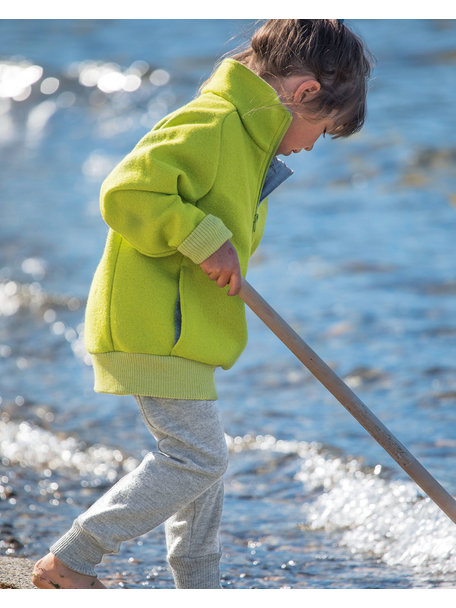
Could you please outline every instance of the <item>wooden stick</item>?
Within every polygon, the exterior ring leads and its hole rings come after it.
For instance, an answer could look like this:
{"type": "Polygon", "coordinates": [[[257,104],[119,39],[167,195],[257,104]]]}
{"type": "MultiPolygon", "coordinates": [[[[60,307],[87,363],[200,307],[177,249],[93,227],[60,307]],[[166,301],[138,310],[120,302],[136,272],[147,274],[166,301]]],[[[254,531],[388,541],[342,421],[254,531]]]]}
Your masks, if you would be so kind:
{"type": "Polygon", "coordinates": [[[279,338],[312,373],[336,398],[424,491],[455,524],[456,522],[456,501],[397,439],[337,375],[298,335],[254,289],[247,281],[243,280],[239,296],[252,310],[279,338]]]}

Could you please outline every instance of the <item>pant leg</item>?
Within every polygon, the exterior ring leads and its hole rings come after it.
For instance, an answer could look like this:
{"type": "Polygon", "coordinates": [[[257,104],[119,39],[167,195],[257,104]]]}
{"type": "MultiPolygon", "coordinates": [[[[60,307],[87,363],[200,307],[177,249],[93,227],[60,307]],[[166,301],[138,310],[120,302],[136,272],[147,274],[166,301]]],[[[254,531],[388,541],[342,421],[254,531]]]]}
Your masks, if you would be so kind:
{"type": "Polygon", "coordinates": [[[164,523],[168,550],[168,561],[171,567],[177,588],[220,588],[220,572],[219,565],[221,554],[219,531],[223,507],[224,491],[223,479],[220,479],[194,501],[181,509],[164,523]]]}
{"type": "MultiPolygon", "coordinates": [[[[118,552],[121,542],[144,534],[194,502],[212,486],[220,480],[227,467],[227,449],[223,430],[215,402],[136,397],[145,422],[157,441],[158,451],[149,453],[135,470],[126,475],[84,513],[77,518],[69,531],[51,547],[51,551],[69,567],[84,574],[95,575],[94,567],[100,562],[104,554],[118,552]]],[[[206,548],[199,546],[203,557],[207,555],[206,548]]],[[[197,557],[190,548],[190,556],[197,557]]],[[[195,572],[193,578],[199,578],[199,574],[195,572]]],[[[203,500],[201,506],[208,506],[203,500]]],[[[202,518],[198,516],[194,521],[202,518]]]]}

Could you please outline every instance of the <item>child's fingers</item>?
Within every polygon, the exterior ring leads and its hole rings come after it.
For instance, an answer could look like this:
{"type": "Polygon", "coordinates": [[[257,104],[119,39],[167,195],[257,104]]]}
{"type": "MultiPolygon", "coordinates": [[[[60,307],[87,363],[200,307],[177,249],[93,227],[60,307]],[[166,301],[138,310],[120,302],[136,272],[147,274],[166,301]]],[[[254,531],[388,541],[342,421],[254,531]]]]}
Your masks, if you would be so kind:
{"type": "Polygon", "coordinates": [[[222,288],[226,286],[229,283],[231,275],[231,272],[227,271],[223,272],[221,272],[216,278],[216,280],[218,287],[222,288]]]}
{"type": "Polygon", "coordinates": [[[233,296],[238,294],[240,290],[241,286],[241,276],[239,271],[226,271],[221,273],[217,272],[212,272],[208,274],[209,278],[214,281],[216,281],[218,287],[222,288],[229,284],[230,288],[228,292],[228,296],[233,296]]]}
{"type": "Polygon", "coordinates": [[[222,288],[229,284],[230,287],[228,295],[238,295],[241,285],[241,274],[239,262],[236,250],[228,240],[215,252],[200,264],[201,269],[211,280],[216,282],[218,287],[222,288]]]}
{"type": "Polygon", "coordinates": [[[234,296],[238,294],[240,290],[241,286],[242,280],[240,272],[233,272],[230,278],[229,284],[230,288],[228,292],[229,297],[230,296],[234,296]]]}

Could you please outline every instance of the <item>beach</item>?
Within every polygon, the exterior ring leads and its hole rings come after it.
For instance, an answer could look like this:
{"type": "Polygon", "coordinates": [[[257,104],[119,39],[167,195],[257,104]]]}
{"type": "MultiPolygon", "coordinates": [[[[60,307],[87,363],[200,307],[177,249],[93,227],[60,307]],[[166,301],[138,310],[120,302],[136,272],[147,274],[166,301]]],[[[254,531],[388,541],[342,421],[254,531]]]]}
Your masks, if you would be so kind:
{"type": "MultiPolygon", "coordinates": [[[[246,39],[255,23],[248,20],[191,20],[142,20],[56,20],[0,20],[0,432],[0,573],[26,570],[71,526],[72,520],[155,447],[131,397],[94,394],[91,362],[84,346],[84,311],[90,284],[104,247],[107,230],[99,211],[99,187],[111,169],[159,119],[192,98],[211,72],[216,59],[246,39]]],[[[456,494],[456,322],[456,178],[455,113],[456,20],[347,20],[376,56],[365,128],[350,139],[321,138],[311,153],[296,155],[288,161],[295,174],[271,195],[264,238],[249,267],[248,281],[364,401],[452,495],[456,494]]],[[[222,587],[229,589],[452,589],[456,570],[456,529],[386,453],[249,310],[249,345],[232,370],[215,372],[230,461],[225,478],[225,506],[222,525],[222,587]]],[[[167,559],[163,526],[122,545],[119,555],[106,557],[99,567],[100,578],[110,589],[172,589],[173,582],[167,559]]]]}

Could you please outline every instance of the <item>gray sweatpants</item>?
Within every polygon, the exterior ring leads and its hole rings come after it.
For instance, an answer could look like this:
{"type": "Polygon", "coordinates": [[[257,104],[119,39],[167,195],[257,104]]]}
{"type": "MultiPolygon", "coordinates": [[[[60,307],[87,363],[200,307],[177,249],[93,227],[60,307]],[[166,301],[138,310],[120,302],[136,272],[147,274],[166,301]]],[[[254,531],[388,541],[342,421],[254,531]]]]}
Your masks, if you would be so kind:
{"type": "Polygon", "coordinates": [[[221,552],[219,537],[219,528],[223,503],[223,475],[229,462],[225,437],[215,401],[174,400],[135,396],[144,420],[157,442],[158,451],[148,453],[138,467],[120,480],[85,512],[75,520],[71,529],[49,549],[71,569],[84,574],[96,576],[94,568],[101,560],[104,554],[118,552],[121,542],[142,535],[164,522],[169,561],[177,588],[220,588],[219,564],[221,552]]]}

